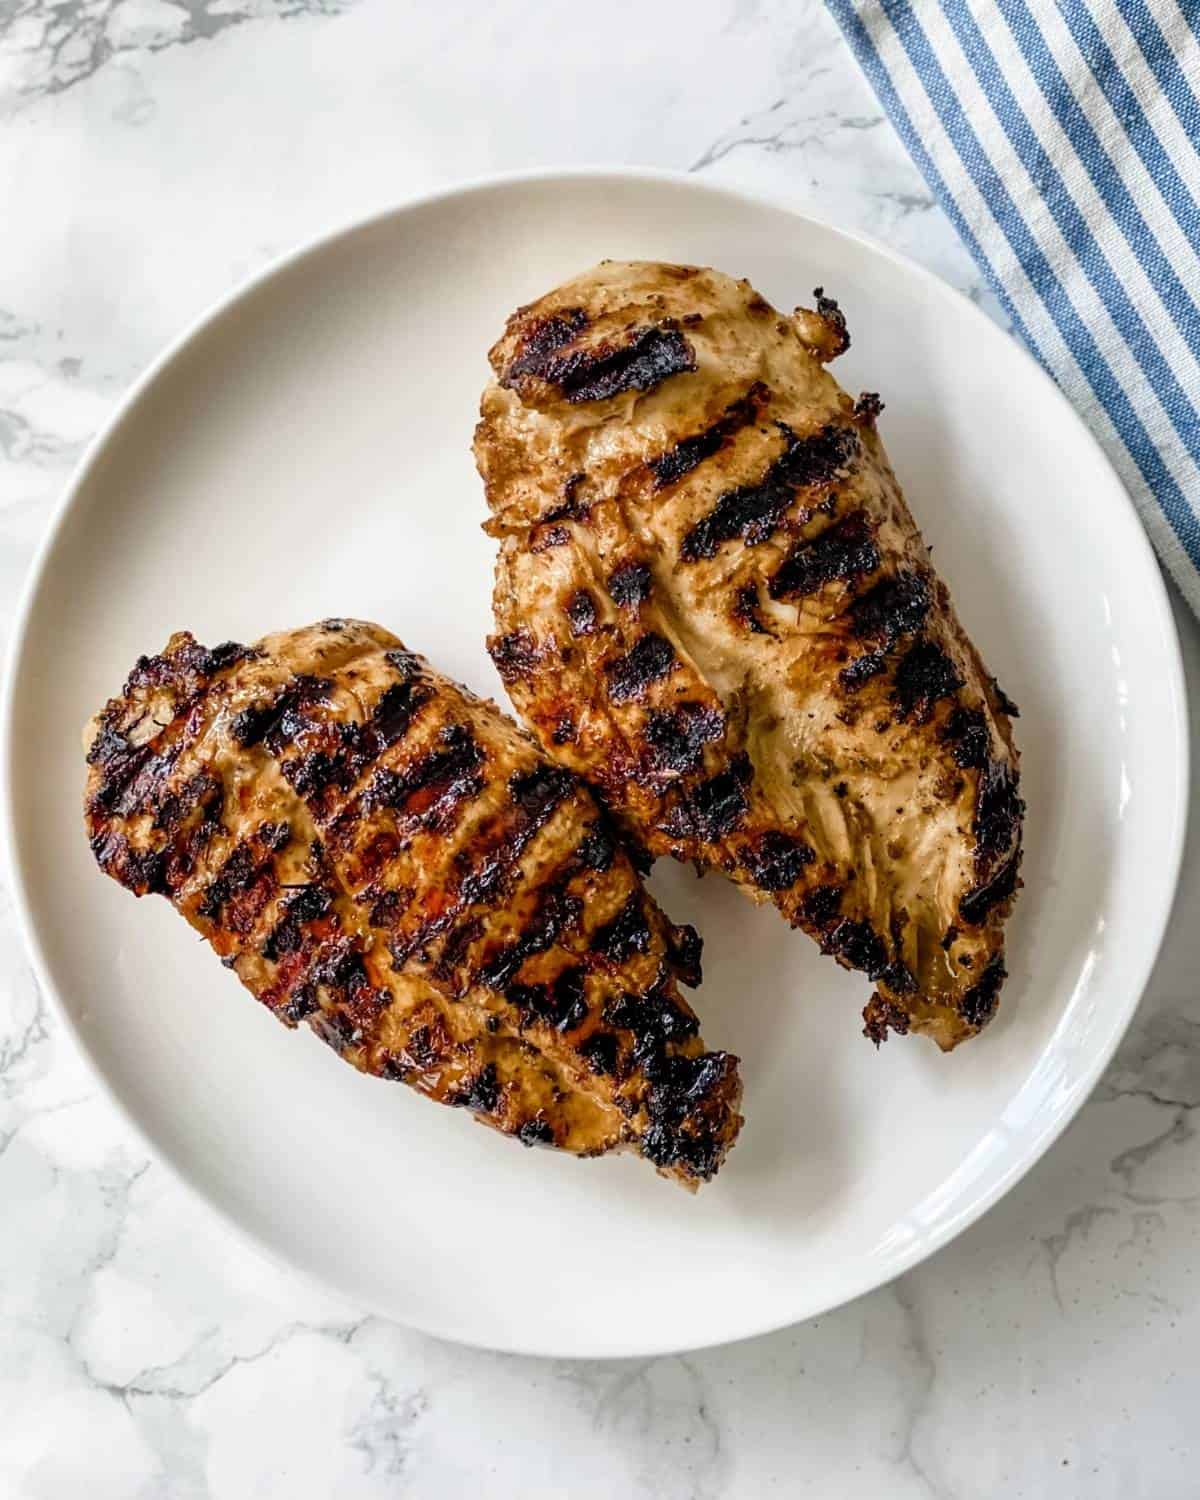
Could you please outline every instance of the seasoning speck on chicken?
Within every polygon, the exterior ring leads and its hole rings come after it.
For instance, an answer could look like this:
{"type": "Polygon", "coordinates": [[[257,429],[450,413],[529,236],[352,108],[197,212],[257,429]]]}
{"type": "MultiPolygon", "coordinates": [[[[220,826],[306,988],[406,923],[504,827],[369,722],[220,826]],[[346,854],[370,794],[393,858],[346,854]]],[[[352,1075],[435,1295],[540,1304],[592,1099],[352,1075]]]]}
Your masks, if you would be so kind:
{"type": "Polygon", "coordinates": [[[641,848],[721,870],[804,929],[840,964],[863,971],[878,989],[864,1013],[866,1035],[878,1043],[891,1031],[928,1033],[946,1050],[978,1032],[994,1014],[1004,973],[1003,928],[1019,883],[1022,814],[1010,704],[961,627],[889,465],[876,428],[884,403],[874,391],[852,399],[824,367],[850,345],[844,309],[820,287],[813,307],[782,316],[746,282],[698,267],[606,262],[514,313],[489,356],[496,379],[485,390],[474,447],[499,545],[492,652],[518,713],[556,759],[590,781],[641,848]],[[563,547],[538,552],[535,528],[570,484],[586,485],[588,503],[563,547]],[[644,572],[633,608],[612,582],[632,556],[644,572]],[[675,330],[674,359],[643,358],[650,330],[675,330]],[[606,602],[590,634],[575,629],[579,597],[606,602]],[[604,371],[637,371],[637,380],[583,378],[601,360],[604,371]]]}
{"type": "Polygon", "coordinates": [[[679,985],[699,982],[695,934],[671,925],[649,895],[594,798],[573,773],[553,763],[501,711],[443,677],[379,626],[340,619],[209,651],[181,632],[157,656],[145,657],[88,728],[85,819],[93,853],[104,871],[136,894],[163,893],[261,1002],[290,1028],[302,1022],[354,1066],[460,1108],[525,1145],[542,1144],[586,1156],[631,1149],[690,1189],[716,1173],[740,1126],[737,1058],[706,1049],[679,985]]]}

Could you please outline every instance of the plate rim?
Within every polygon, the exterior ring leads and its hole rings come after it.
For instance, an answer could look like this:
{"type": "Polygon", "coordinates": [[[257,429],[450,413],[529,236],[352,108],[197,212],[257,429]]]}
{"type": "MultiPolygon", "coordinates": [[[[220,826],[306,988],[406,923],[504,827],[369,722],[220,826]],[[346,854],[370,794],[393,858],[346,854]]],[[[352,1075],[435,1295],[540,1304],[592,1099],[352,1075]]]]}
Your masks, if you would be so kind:
{"type": "Polygon", "coordinates": [[[32,617],[57,541],[92,470],[132,418],[143,398],[186,350],[231,310],[303,261],[406,213],[500,188],[617,180],[660,184],[783,212],[803,226],[839,237],[911,274],[992,334],[1006,334],[971,298],[928,268],[871,235],[822,220],[796,206],[790,194],[702,179],[686,171],[634,165],[597,164],[519,169],[457,179],[434,190],[407,195],[334,224],[279,255],[208,304],[148,364],[83,451],[66,482],[34,554],[19,597],[0,687],[0,850],[21,938],[42,996],[126,1129],[150,1157],[256,1254],[309,1287],[421,1333],[461,1346],[532,1357],[605,1359],[670,1356],[757,1338],[820,1317],[892,1282],[949,1244],[1004,1198],[1047,1153],[1086,1103],[1125,1035],[1141,1003],[1177,903],[1191,797],[1188,698],[1181,645],[1163,571],[1129,493],[1103,446],[1041,364],[1011,333],[1007,334],[1036,390],[1060,420],[1072,423],[1110,474],[1124,503],[1110,508],[1128,533],[1124,541],[1150,576],[1149,604],[1168,650],[1163,667],[1170,717],[1175,781],[1167,866],[1167,896],[1152,922],[1141,965],[1109,1037],[1092,1053],[1074,1096],[1017,1161],[963,1211],[911,1245],[855,1291],[799,1311],[787,1306],[735,1333],[723,1332],[681,1345],[651,1340],[601,1350],[573,1348],[541,1337],[494,1346],[373,1305],[291,1259],[225,1207],[168,1148],[153,1139],[94,1056],[88,1040],[71,1015],[52,976],[18,854],[15,779],[16,689],[32,617]]]}

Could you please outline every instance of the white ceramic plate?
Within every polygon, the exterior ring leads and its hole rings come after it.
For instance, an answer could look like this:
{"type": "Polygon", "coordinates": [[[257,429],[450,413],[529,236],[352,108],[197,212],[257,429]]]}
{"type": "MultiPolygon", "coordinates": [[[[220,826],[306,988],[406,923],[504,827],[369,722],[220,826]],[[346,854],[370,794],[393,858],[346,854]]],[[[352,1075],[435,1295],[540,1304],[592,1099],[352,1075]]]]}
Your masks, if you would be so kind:
{"type": "Polygon", "coordinates": [[[17,637],[6,720],[6,796],[18,896],[41,978],[117,1100],[179,1174],[262,1245],[385,1315],[450,1338],[498,1348],[565,1355],[645,1355],[730,1340],[813,1316],[902,1272],[971,1222],[1037,1159],[1085,1099],[1135,1009],[1171,907],[1185,819],[1186,728],[1178,646],[1159,574],[1127,498],[1094,441],[1035,363],[967,301],[889,251],[761,202],[678,178],[624,172],[507,178],[423,200],[323,241],[280,264],[192,331],[145,379],[83,465],[37,567],[17,637]],[[511,309],[606,255],[702,262],[746,277],[784,308],[825,284],[846,309],[855,343],[836,371],[846,386],[883,392],[882,433],[926,538],[987,661],[1019,703],[1029,843],[1001,1013],[986,1035],[947,1058],[922,1039],[893,1039],[879,1055],[859,1034],[867,987],[723,882],[660,866],[651,884],[673,917],[697,923],[706,940],[706,979],[697,999],[708,1041],[742,1055],[747,1125],[720,1178],[692,1200],[633,1158],[584,1162],[519,1147],[398,1087],[358,1076],[306,1031],[284,1032],[161,901],[136,902],[95,870],[82,831],[80,726],[143,653],[183,626],[211,644],[340,613],[375,618],[485,695],[502,691],[485,653],[493,559],[469,448],[488,347],[511,309]]]}

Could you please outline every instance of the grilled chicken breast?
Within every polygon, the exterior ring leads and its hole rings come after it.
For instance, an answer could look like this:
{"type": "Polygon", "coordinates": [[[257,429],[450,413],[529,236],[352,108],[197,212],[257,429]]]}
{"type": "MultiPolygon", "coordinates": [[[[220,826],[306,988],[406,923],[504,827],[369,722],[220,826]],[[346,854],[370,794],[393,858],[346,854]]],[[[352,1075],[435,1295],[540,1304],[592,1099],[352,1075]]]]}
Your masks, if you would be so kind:
{"type": "Polygon", "coordinates": [[[693,929],[673,927],[650,898],[592,796],[571,772],[548,761],[508,717],[440,675],[383,629],[356,621],[333,621],[269,636],[250,648],[230,644],[207,650],[186,633],[174,635],[161,655],[144,657],[87,731],[86,827],[100,868],[136,894],[165,894],[263,1004],[290,1028],[302,1022],[362,1071],[400,1081],[529,1144],[542,1143],[587,1156],[630,1147],[689,1188],[715,1174],[740,1125],[737,1059],[703,1047],[695,1015],[677,988],[699,982],[699,941],[693,929]]]}
{"type": "Polygon", "coordinates": [[[515,313],[489,356],[496,378],[486,389],[474,447],[499,545],[492,655],[519,714],[557,761],[588,778],[644,849],[721,870],[804,929],[844,966],[865,971],[878,987],[865,1009],[866,1034],[879,1043],[889,1030],[926,1032],[946,1050],[979,1031],[993,1014],[1004,975],[1003,928],[1018,882],[1022,813],[1009,704],[963,631],[893,475],[876,429],[878,396],[849,397],[823,366],[849,344],[841,311],[818,291],[816,308],[783,317],[745,282],[691,266],[606,262],[515,313]]]}

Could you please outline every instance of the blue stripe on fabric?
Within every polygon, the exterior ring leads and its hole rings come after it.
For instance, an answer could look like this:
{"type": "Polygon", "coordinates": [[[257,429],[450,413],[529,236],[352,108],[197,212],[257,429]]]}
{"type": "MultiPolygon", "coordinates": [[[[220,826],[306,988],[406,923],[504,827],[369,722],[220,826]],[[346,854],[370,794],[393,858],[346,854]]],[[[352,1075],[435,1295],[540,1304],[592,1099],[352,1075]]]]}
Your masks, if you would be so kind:
{"type": "MultiPolygon", "coordinates": [[[[1117,9],[1125,20],[1152,72],[1189,140],[1196,141],[1200,136],[1200,102],[1166,37],[1144,0],[1115,0],[1117,9]]],[[[1069,2],[1059,7],[1069,25],[1074,18],[1072,12],[1082,9],[1069,2]]],[[[1200,35],[1200,30],[1192,19],[1187,18],[1181,5],[1180,17],[1194,35],[1200,35]]]]}
{"type": "Polygon", "coordinates": [[[883,7],[965,169],[988,204],[995,219],[1148,485],[1152,488],[1175,533],[1195,567],[1200,568],[1200,523],[1149,437],[1136,411],[1014,204],[1002,180],[978,140],[929,43],[904,0],[883,0],[883,7]]]}
{"type": "MultiPolygon", "coordinates": [[[[1200,309],[1156,239],[1063,74],[1025,0],[998,0],[999,8],[1042,93],[1105,204],[1193,355],[1200,359],[1200,309]]],[[[1151,142],[1169,173],[1146,167],[1162,190],[1172,177],[1179,206],[1168,204],[1195,249],[1200,243],[1200,213],[1143,115],[1130,128],[1131,137],[1151,142]],[[1191,212],[1190,228],[1180,213],[1180,207],[1191,212]]],[[[1118,65],[1096,31],[1100,46],[1094,58],[1084,55],[1110,101],[1104,75],[1114,71],[1119,78],[1118,65]]],[[[1073,34],[1087,22],[1095,29],[1083,6],[1071,6],[1075,21],[1068,21],[1073,34]]],[[[960,9],[962,0],[951,0],[950,11],[960,9]]],[[[1128,127],[1130,123],[1117,109],[1118,116],[1128,127]]]]}
{"type": "MultiPolygon", "coordinates": [[[[1129,140],[1189,243],[1200,254],[1200,207],[1172,159],[1154,131],[1135,93],[1089,11],[1083,5],[1069,4],[1060,8],[1061,17],[1107,100],[1126,131],[1129,140]]],[[[1145,11],[1144,25],[1153,26],[1170,64],[1178,67],[1152,17],[1145,11]]],[[[1186,129],[1200,129],[1200,108],[1192,99],[1192,125],[1179,115],[1186,129]]],[[[1149,64],[1150,59],[1139,33],[1135,33],[1149,64]]],[[[1138,0],[1126,8],[1146,10],[1138,0]]],[[[1158,69],[1151,63],[1152,69],[1158,77],[1158,69]]]]}
{"type": "MultiPolygon", "coordinates": [[[[1096,240],[1063,179],[1020,106],[975,21],[959,0],[943,4],[950,24],[1007,137],[1042,196],[1068,246],[1145,375],[1193,462],[1200,465],[1200,418],[1176,374],[1096,240]]],[[[907,0],[900,2],[908,10],[907,0]]]]}
{"type": "Polygon", "coordinates": [[[828,6],[841,27],[860,65],[875,89],[893,125],[944,211],[951,220],[1004,309],[1007,317],[1039,362],[1050,372],[1046,359],[967,221],[916,131],[898,92],[878,53],[870,34],[855,10],[853,0],[827,0],[828,6]]]}

